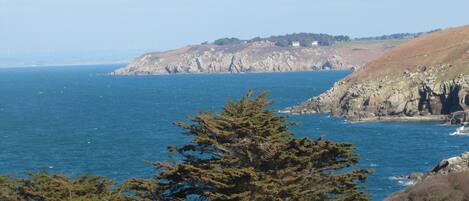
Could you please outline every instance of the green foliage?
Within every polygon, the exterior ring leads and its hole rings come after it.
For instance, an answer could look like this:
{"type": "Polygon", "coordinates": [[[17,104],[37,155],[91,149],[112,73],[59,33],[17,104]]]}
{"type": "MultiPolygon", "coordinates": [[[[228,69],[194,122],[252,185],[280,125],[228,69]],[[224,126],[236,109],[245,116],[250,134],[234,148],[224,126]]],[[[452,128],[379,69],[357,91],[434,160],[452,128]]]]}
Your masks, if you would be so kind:
{"type": "Polygon", "coordinates": [[[107,200],[120,201],[131,200],[113,188],[114,182],[103,177],[85,175],[72,179],[65,175],[61,174],[50,174],[46,172],[41,172],[30,174],[28,178],[21,179],[17,179],[7,176],[0,176],[0,200],[5,201],[78,201],[94,201],[107,200]]]}
{"type": "Polygon", "coordinates": [[[243,43],[241,42],[243,41],[237,38],[220,38],[222,39],[218,39],[214,41],[214,44],[219,45],[231,45],[243,43]]]}
{"type": "Polygon", "coordinates": [[[221,201],[228,200],[246,200],[273,201],[278,200],[303,201],[328,200],[335,201],[358,200],[369,200],[368,195],[362,192],[360,183],[365,180],[370,171],[366,169],[349,170],[349,167],[358,162],[358,158],[354,154],[355,147],[350,144],[336,143],[321,139],[313,140],[306,138],[293,138],[291,133],[288,129],[292,123],[287,122],[287,116],[278,116],[275,111],[266,109],[272,102],[267,99],[267,94],[263,93],[255,97],[251,91],[237,102],[230,101],[220,113],[203,112],[196,116],[191,117],[192,124],[180,122],[176,124],[185,129],[185,134],[194,137],[190,143],[181,147],[169,147],[169,151],[181,162],[157,162],[153,165],[160,171],[153,180],[135,179],[128,180],[124,186],[134,195],[136,200],[186,200],[184,199],[221,201]]]}
{"type": "MultiPolygon", "coordinates": [[[[214,41],[214,44],[219,45],[232,45],[239,44],[245,42],[249,43],[253,42],[262,41],[269,41],[274,43],[278,46],[282,47],[286,47],[291,46],[292,42],[296,41],[300,42],[300,45],[304,47],[308,47],[312,46],[312,41],[318,41],[320,46],[328,46],[332,45],[337,42],[347,42],[352,40],[349,36],[343,35],[336,35],[336,36],[328,34],[302,33],[293,33],[284,35],[273,36],[262,38],[260,37],[256,37],[249,40],[243,40],[236,38],[222,38],[214,41]]],[[[364,37],[352,39],[357,41],[370,40],[398,40],[415,38],[425,34],[436,32],[442,29],[436,29],[429,31],[425,32],[411,33],[398,33],[386,35],[371,37],[364,37]]]]}
{"type": "Polygon", "coordinates": [[[295,34],[290,34],[278,36],[271,36],[267,38],[254,38],[248,42],[252,42],[262,40],[267,40],[273,42],[278,46],[284,47],[289,46],[290,46],[293,41],[297,41],[299,42],[301,46],[308,47],[312,46],[312,42],[314,41],[318,41],[319,45],[326,46],[332,45],[334,42],[339,41],[348,41],[351,39],[347,36],[335,36],[327,34],[323,34],[303,33],[293,33],[295,34]]]}
{"type": "Polygon", "coordinates": [[[429,31],[425,32],[411,33],[398,33],[387,35],[378,36],[374,37],[366,37],[358,38],[355,40],[384,40],[409,39],[418,37],[425,34],[436,32],[442,30],[440,29],[437,29],[429,31]]]}
{"type": "Polygon", "coordinates": [[[325,34],[301,33],[293,33],[295,34],[290,34],[275,36],[265,37],[267,38],[256,37],[249,40],[243,40],[236,38],[223,38],[215,40],[213,44],[220,45],[231,45],[240,44],[244,42],[250,43],[260,41],[269,41],[274,43],[278,46],[284,47],[291,46],[292,41],[299,41],[301,46],[308,47],[312,46],[312,41],[318,41],[319,45],[326,46],[332,45],[335,41],[350,41],[350,37],[342,35],[336,36],[325,34]]]}

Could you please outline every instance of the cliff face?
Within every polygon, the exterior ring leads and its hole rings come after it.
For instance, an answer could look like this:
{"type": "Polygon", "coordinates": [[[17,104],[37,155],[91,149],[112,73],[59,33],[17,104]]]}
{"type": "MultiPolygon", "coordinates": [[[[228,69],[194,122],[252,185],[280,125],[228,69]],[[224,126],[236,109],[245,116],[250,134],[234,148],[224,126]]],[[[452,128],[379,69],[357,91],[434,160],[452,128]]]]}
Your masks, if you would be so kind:
{"type": "Polygon", "coordinates": [[[311,98],[300,105],[288,109],[293,113],[330,113],[335,116],[344,116],[349,119],[356,120],[399,118],[433,118],[459,111],[469,110],[469,26],[457,28],[453,28],[423,36],[412,40],[386,53],[379,58],[366,64],[365,66],[348,77],[336,83],[333,88],[317,97],[311,98]]]}
{"type": "Polygon", "coordinates": [[[165,52],[147,53],[137,58],[126,67],[119,69],[114,72],[115,75],[148,75],[163,74],[186,73],[222,73],[227,72],[231,73],[250,72],[276,72],[303,71],[336,69],[357,68],[372,59],[377,57],[387,50],[393,47],[392,45],[377,45],[367,48],[358,48],[354,46],[331,46],[325,47],[321,46],[311,47],[279,47],[271,42],[256,42],[236,45],[216,46],[218,45],[201,45],[189,46],[179,49],[165,52]]]}

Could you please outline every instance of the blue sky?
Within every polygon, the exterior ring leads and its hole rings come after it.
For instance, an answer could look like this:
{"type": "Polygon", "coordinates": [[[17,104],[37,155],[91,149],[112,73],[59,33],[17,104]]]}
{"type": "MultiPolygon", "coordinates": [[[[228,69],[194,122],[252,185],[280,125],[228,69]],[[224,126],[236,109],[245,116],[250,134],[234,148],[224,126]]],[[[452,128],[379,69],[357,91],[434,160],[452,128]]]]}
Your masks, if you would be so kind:
{"type": "Polygon", "coordinates": [[[54,53],[59,52],[116,51],[137,50],[141,49],[164,50],[224,37],[251,38],[257,36],[266,36],[297,32],[344,34],[352,36],[370,36],[400,32],[419,32],[437,28],[469,24],[469,0],[394,0],[390,1],[374,0],[204,0],[32,0],[0,0],[0,54],[54,53]]]}

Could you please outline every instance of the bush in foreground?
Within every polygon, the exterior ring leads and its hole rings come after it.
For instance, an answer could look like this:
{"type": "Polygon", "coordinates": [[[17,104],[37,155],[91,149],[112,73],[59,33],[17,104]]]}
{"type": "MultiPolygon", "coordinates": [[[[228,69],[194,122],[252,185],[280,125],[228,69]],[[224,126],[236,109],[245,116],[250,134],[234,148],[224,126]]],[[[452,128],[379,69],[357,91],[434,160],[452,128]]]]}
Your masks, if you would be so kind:
{"type": "Polygon", "coordinates": [[[98,201],[105,200],[120,201],[131,200],[114,188],[114,182],[104,177],[85,175],[73,179],[63,174],[50,174],[46,172],[32,173],[27,178],[17,179],[7,176],[0,176],[0,201],[61,201],[65,200],[70,201],[98,201]]]}

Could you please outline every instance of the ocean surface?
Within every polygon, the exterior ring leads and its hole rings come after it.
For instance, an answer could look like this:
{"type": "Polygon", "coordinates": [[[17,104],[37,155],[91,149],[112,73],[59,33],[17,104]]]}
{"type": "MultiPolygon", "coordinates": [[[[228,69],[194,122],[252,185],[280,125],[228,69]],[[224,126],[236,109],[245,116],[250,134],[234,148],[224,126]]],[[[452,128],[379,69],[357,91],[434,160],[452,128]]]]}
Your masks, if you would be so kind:
{"type": "MultiPolygon", "coordinates": [[[[98,66],[85,66],[0,69],[0,173],[24,175],[28,172],[42,170],[57,171],[75,174],[88,173],[108,176],[119,181],[132,177],[150,177],[156,172],[147,161],[161,161],[167,158],[166,146],[174,144],[179,145],[186,143],[190,139],[181,135],[181,130],[171,123],[178,121],[186,121],[186,115],[193,115],[202,110],[218,111],[230,99],[236,99],[245,94],[249,88],[258,91],[268,91],[276,103],[273,108],[278,109],[297,104],[330,88],[334,82],[348,75],[351,71],[245,74],[190,75],[151,76],[144,77],[136,76],[117,77],[104,75],[121,66],[115,65],[100,65],[98,66]]],[[[403,189],[404,185],[390,178],[418,171],[426,171],[442,159],[460,154],[469,148],[469,136],[449,136],[457,127],[441,125],[437,122],[395,122],[351,123],[339,118],[331,118],[326,115],[292,115],[291,120],[303,123],[292,128],[297,137],[306,136],[313,138],[324,135],[326,139],[357,144],[358,154],[362,159],[358,167],[372,167],[375,171],[366,182],[367,191],[373,196],[373,200],[381,200],[391,193],[403,189]]]]}

